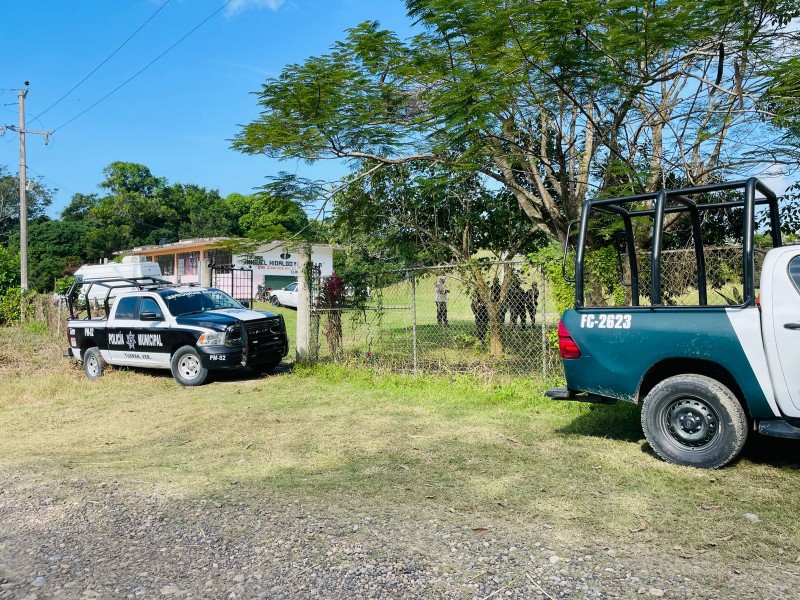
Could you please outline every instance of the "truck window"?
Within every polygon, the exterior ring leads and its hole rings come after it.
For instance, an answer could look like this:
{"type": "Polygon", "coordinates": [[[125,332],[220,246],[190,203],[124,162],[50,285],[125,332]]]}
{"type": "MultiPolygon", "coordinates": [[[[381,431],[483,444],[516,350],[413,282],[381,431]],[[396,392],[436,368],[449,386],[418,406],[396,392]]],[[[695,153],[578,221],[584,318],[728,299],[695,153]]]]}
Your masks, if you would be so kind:
{"type": "Polygon", "coordinates": [[[139,311],[141,315],[141,313],[155,313],[156,317],[163,320],[163,314],[157,302],[153,298],[149,298],[145,297],[147,298],[142,298],[139,311]]]}
{"type": "Polygon", "coordinates": [[[135,311],[138,297],[132,296],[120,298],[117,302],[117,308],[115,314],[115,319],[134,319],[135,311]]]}
{"type": "Polygon", "coordinates": [[[791,260],[788,267],[789,275],[796,289],[800,293],[800,255],[791,260]]]}

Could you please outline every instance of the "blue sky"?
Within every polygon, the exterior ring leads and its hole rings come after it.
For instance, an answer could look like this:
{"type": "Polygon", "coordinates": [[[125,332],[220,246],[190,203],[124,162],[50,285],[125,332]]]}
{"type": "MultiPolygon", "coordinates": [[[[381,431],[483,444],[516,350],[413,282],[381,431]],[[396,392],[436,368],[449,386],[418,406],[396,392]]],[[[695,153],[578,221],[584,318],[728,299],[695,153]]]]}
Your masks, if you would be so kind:
{"type": "MultiPolygon", "coordinates": [[[[146,164],[154,175],[167,178],[170,183],[192,183],[219,190],[223,196],[233,192],[248,193],[265,182],[265,177],[283,170],[310,177],[335,178],[344,172],[342,165],[325,164],[315,168],[299,162],[281,163],[262,157],[247,156],[229,149],[231,138],[259,113],[253,94],[268,77],[277,76],[285,65],[304,61],[309,56],[322,54],[350,28],[365,20],[379,20],[382,26],[408,36],[410,23],[401,0],[231,0],[227,6],[140,75],[79,118],[69,121],[113,90],[225,4],[225,0],[166,0],[107,0],[28,0],[4,3],[0,27],[0,125],[18,125],[17,89],[30,80],[30,89],[25,104],[28,130],[56,131],[46,146],[41,135],[27,135],[28,177],[41,177],[46,186],[58,189],[50,215],[57,216],[75,192],[97,193],[103,167],[116,160],[146,164]],[[46,110],[103,61],[157,11],[150,22],[89,79],[55,106],[46,110]]],[[[8,130],[0,140],[0,163],[16,174],[19,163],[18,135],[8,130]]]]}

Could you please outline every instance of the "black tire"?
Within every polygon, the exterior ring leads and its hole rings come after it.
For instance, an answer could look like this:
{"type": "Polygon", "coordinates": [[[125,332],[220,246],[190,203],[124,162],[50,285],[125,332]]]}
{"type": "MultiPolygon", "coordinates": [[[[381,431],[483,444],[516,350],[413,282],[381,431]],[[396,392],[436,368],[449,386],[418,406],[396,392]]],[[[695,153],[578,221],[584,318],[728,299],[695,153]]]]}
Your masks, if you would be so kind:
{"type": "Polygon", "coordinates": [[[197,386],[201,385],[205,382],[208,375],[208,370],[203,366],[198,351],[190,346],[183,346],[173,354],[171,361],[171,371],[174,378],[177,382],[184,386],[197,386]]]}
{"type": "Polygon", "coordinates": [[[686,374],[671,377],[657,384],[645,398],[641,415],[641,422],[647,441],[658,456],[668,462],[681,465],[712,469],[723,467],[735,459],[745,444],[748,428],[747,417],[741,404],[733,393],[717,380],[697,374],[686,374]]]}
{"type": "Polygon", "coordinates": [[[272,295],[270,299],[271,304],[277,307],[280,307],[281,305],[277,297],[277,296],[272,295]]]}
{"type": "Polygon", "coordinates": [[[274,371],[281,362],[282,358],[278,357],[272,360],[250,367],[258,373],[263,374],[268,374],[274,371]]]}
{"type": "Polygon", "coordinates": [[[103,375],[106,364],[97,347],[91,347],[84,352],[83,361],[83,365],[84,371],[88,379],[93,381],[98,379],[103,375]]]}

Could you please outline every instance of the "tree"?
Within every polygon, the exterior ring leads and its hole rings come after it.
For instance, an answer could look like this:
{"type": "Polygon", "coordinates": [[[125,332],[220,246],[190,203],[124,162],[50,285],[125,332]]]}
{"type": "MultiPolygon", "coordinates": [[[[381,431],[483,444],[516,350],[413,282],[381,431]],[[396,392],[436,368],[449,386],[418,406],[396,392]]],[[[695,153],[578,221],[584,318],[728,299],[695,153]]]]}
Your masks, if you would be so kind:
{"type": "MultiPolygon", "coordinates": [[[[72,274],[84,261],[85,237],[90,227],[89,223],[72,221],[51,220],[46,218],[41,218],[30,224],[28,233],[29,279],[31,288],[40,291],[52,290],[56,279],[72,274]]],[[[19,248],[19,238],[15,236],[10,244],[17,249],[19,248]]]]}
{"type": "Polygon", "coordinates": [[[563,242],[568,222],[578,217],[583,200],[592,195],[615,195],[656,189],[672,173],[694,186],[731,173],[741,175],[770,163],[791,165],[791,150],[776,130],[785,125],[764,107],[772,89],[769,76],[788,64],[799,34],[786,24],[799,13],[797,0],[744,3],[739,0],[539,0],[406,0],[409,14],[423,31],[406,42],[372,22],[358,25],[326,55],[285,67],[280,76],[267,80],[259,94],[261,116],[240,130],[233,147],[246,153],[310,161],[340,159],[353,162],[362,175],[406,163],[441,164],[453,169],[472,169],[508,188],[531,222],[546,235],[563,242]]]}
{"type": "Polygon", "coordinates": [[[334,197],[333,230],[342,239],[347,239],[358,248],[365,248],[385,262],[409,265],[426,265],[454,263],[466,265],[465,271],[483,305],[488,308],[490,352],[495,357],[502,355],[501,307],[506,298],[511,276],[511,264],[490,265],[488,257],[482,260],[474,259],[478,250],[488,250],[497,258],[513,258],[517,253],[530,251],[545,242],[544,236],[530,225],[512,195],[506,190],[492,190],[485,187],[485,178],[469,172],[454,172],[439,165],[424,165],[405,164],[390,170],[380,170],[366,177],[354,176],[357,181],[334,197]],[[504,280],[498,293],[492,294],[491,285],[495,277],[504,280]]]}
{"type": "Polygon", "coordinates": [[[173,184],[164,189],[164,202],[174,210],[176,214],[183,217],[177,224],[177,237],[181,239],[203,237],[212,237],[240,235],[242,230],[238,223],[238,214],[233,211],[230,204],[222,198],[217,190],[209,190],[203,187],[192,184],[173,184]]]}
{"type": "Polygon", "coordinates": [[[289,198],[273,195],[267,192],[262,192],[251,196],[247,211],[239,219],[239,225],[246,236],[255,240],[266,241],[283,240],[304,229],[309,223],[308,217],[299,203],[289,198]]]}
{"type": "MultiPolygon", "coordinates": [[[[20,197],[19,192],[19,176],[9,174],[4,166],[0,165],[0,239],[7,239],[11,232],[19,226],[20,197]]],[[[47,207],[51,204],[54,191],[47,187],[38,179],[28,179],[28,188],[26,194],[28,220],[34,220],[44,215],[47,207]]]]}
{"type": "Polygon", "coordinates": [[[97,194],[89,194],[75,193],[68,204],[61,212],[61,219],[65,221],[84,221],[89,215],[89,211],[93,208],[98,205],[99,201],[97,194]]]}
{"type": "Polygon", "coordinates": [[[0,299],[11,289],[19,288],[20,282],[20,259],[17,251],[0,246],[0,299]]]}

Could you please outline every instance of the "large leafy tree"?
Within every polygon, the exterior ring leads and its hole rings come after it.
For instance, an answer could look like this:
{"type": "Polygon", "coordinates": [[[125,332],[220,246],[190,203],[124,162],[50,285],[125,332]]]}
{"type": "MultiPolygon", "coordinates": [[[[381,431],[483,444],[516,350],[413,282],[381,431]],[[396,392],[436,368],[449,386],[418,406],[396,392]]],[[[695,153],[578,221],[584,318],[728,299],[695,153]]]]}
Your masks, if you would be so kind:
{"type": "MultiPolygon", "coordinates": [[[[42,218],[30,224],[28,235],[29,279],[31,288],[38,290],[52,290],[56,279],[72,274],[84,262],[85,238],[90,226],[86,222],[54,220],[42,218]]],[[[16,252],[19,248],[19,236],[14,236],[10,245],[16,252]]]]}
{"type": "Polygon", "coordinates": [[[488,309],[490,350],[493,356],[500,356],[502,352],[500,313],[511,279],[511,264],[495,262],[497,258],[508,258],[534,249],[545,241],[544,236],[530,227],[514,197],[506,189],[494,190],[485,186],[485,178],[469,171],[457,172],[436,164],[417,165],[410,163],[388,170],[380,170],[365,177],[355,176],[353,185],[344,187],[334,198],[333,232],[351,244],[389,262],[398,261],[407,265],[453,263],[464,265],[464,274],[482,303],[488,309]],[[475,258],[477,250],[488,250],[494,255],[493,260],[475,258]],[[503,279],[498,295],[492,294],[492,282],[495,277],[503,279]]]}
{"type": "Polygon", "coordinates": [[[800,13],[797,0],[604,0],[406,0],[408,10],[421,32],[406,42],[372,22],[358,25],[329,54],[286,67],[279,77],[267,80],[258,96],[262,114],[238,133],[233,146],[243,152],[310,161],[343,158],[363,174],[411,162],[472,169],[506,186],[534,226],[551,238],[563,240],[568,222],[577,217],[586,197],[651,190],[673,175],[694,185],[732,174],[742,175],[768,164],[787,164],[791,151],[775,128],[783,125],[766,103],[776,86],[770,77],[790,63],[799,35],[787,24],[800,13]]]}
{"type": "MultiPolygon", "coordinates": [[[[0,239],[7,240],[9,235],[19,227],[19,212],[20,208],[19,179],[18,175],[13,175],[7,171],[6,167],[0,164],[0,239]]],[[[34,220],[44,215],[47,207],[52,203],[53,191],[42,183],[40,179],[27,179],[28,183],[26,195],[27,211],[29,220],[34,220]]]]}
{"type": "Polygon", "coordinates": [[[168,184],[166,179],[154,176],[145,165],[117,161],[104,168],[104,179],[99,186],[108,192],[104,196],[76,194],[62,213],[63,220],[90,224],[85,236],[84,255],[93,259],[110,256],[113,252],[138,245],[158,243],[162,239],[176,240],[180,238],[227,236],[242,234],[242,229],[238,222],[244,208],[221,197],[217,190],[211,190],[192,184],[168,184]]]}

